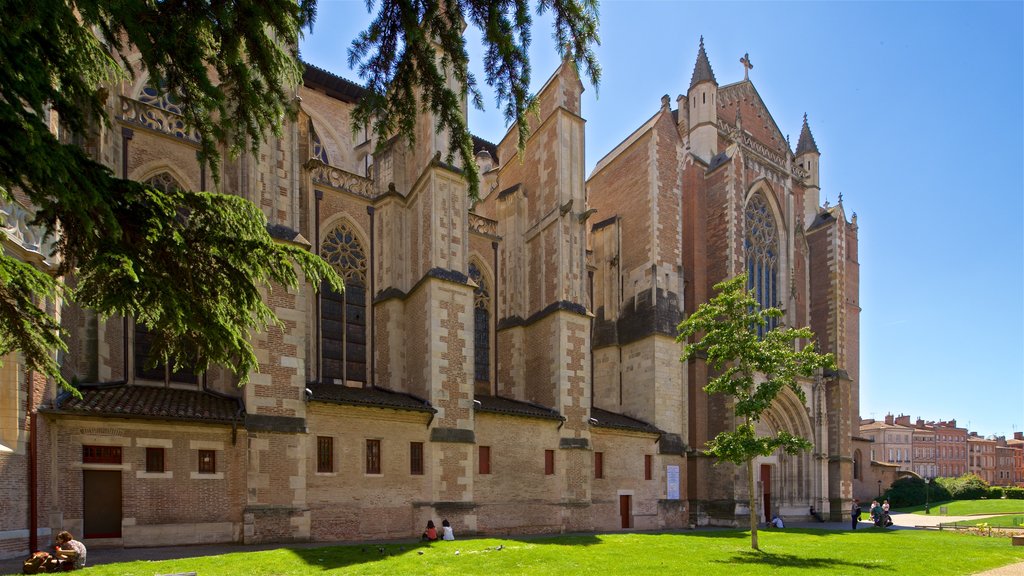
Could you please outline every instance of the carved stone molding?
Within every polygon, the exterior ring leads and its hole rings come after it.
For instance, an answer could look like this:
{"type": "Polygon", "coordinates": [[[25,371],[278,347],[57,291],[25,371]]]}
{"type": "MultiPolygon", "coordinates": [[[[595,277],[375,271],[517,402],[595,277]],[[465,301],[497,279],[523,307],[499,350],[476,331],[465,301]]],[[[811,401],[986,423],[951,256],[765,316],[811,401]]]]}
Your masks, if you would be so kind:
{"type": "Polygon", "coordinates": [[[184,117],[169,111],[122,96],[121,101],[122,108],[119,117],[122,121],[144,127],[154,131],[193,143],[198,143],[200,139],[198,131],[188,129],[185,124],[184,117]]]}
{"type": "Polygon", "coordinates": [[[13,201],[0,199],[0,229],[7,239],[29,252],[39,254],[47,265],[51,265],[55,263],[51,254],[54,242],[52,237],[47,237],[43,227],[31,224],[35,216],[34,212],[18,203],[13,201]]]}
{"type": "Polygon", "coordinates": [[[377,195],[373,180],[352,173],[345,170],[328,165],[316,158],[312,158],[304,165],[310,173],[314,184],[349,192],[368,199],[375,199],[377,195]]]}
{"type": "Polygon", "coordinates": [[[469,213],[469,227],[471,231],[482,234],[488,235],[492,237],[497,237],[497,221],[472,213],[469,213]]]}

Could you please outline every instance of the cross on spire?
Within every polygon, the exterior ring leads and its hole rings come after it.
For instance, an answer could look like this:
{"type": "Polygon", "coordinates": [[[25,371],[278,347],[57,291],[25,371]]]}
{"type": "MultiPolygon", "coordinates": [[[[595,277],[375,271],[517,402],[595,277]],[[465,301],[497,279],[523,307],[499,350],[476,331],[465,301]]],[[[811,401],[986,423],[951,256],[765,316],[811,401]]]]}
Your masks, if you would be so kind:
{"type": "Polygon", "coordinates": [[[749,57],[749,53],[745,53],[743,57],[739,61],[744,67],[744,80],[747,81],[748,79],[748,74],[749,70],[753,68],[752,64],[749,57]]]}

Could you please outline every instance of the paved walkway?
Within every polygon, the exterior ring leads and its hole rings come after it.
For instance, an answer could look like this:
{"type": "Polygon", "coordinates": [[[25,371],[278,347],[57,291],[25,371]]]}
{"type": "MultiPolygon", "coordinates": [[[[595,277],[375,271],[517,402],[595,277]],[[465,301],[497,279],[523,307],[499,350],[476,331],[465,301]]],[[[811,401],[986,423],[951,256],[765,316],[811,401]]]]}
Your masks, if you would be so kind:
{"type": "MultiPolygon", "coordinates": [[[[309,548],[329,546],[333,544],[357,544],[354,542],[318,542],[256,545],[225,544],[143,548],[90,548],[88,554],[88,565],[105,564],[138,560],[163,560],[209,556],[240,552],[248,552],[274,549],[283,547],[294,548],[309,548]]],[[[904,530],[934,528],[940,523],[949,523],[971,519],[979,519],[985,516],[948,516],[893,513],[892,518],[894,525],[890,529],[904,530]]],[[[787,523],[788,528],[810,528],[832,530],[849,530],[851,525],[848,519],[843,522],[806,523],[802,522],[787,523]]],[[[1022,562],[979,573],[973,576],[1024,576],[1024,560],[1022,562]]],[[[20,574],[23,558],[0,560],[0,574],[20,574]]],[[[868,530],[873,524],[869,521],[861,521],[857,527],[868,530]]],[[[388,541],[388,543],[402,543],[402,541],[388,541]]]]}

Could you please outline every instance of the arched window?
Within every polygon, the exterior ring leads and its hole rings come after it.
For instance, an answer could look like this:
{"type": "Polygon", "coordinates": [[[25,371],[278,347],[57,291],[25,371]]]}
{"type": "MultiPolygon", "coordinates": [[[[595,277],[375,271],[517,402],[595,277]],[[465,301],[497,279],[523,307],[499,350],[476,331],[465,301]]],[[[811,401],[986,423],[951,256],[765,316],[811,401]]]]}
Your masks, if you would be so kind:
{"type": "Polygon", "coordinates": [[[310,123],[311,156],[311,157],[315,158],[326,164],[330,165],[329,157],[326,149],[323,145],[319,135],[311,121],[310,123]]]}
{"type": "Polygon", "coordinates": [[[854,451],[853,466],[853,479],[855,480],[861,478],[861,470],[860,470],[862,458],[861,452],[859,449],[854,451]]]}
{"type": "Polygon", "coordinates": [[[474,295],[474,377],[476,382],[490,382],[490,331],[489,327],[490,317],[490,296],[488,288],[480,269],[474,261],[469,263],[469,276],[477,285],[474,295]]]}
{"type": "MultiPolygon", "coordinates": [[[[191,383],[197,383],[197,376],[194,370],[190,368],[184,368],[174,372],[169,372],[169,368],[164,362],[160,361],[151,366],[153,340],[154,336],[147,326],[137,322],[134,325],[134,343],[133,348],[135,377],[143,379],[191,383]]],[[[165,171],[148,178],[144,183],[162,191],[167,192],[183,188],[177,180],[169,173],[165,171]]]]}
{"type": "MultiPolygon", "coordinates": [[[[776,306],[779,302],[778,270],[779,266],[779,236],[775,218],[764,196],[760,192],[753,195],[747,205],[745,212],[746,235],[745,241],[747,288],[754,291],[760,308],[764,309],[776,306]]],[[[760,336],[774,328],[778,319],[772,318],[767,326],[758,328],[760,336]]]]}
{"type": "Polygon", "coordinates": [[[367,383],[366,308],[366,280],[367,260],[365,250],[349,226],[342,223],[329,232],[321,246],[321,255],[344,278],[345,288],[344,293],[337,293],[324,284],[321,299],[321,334],[322,378],[325,382],[331,379],[343,382],[367,383]]]}
{"type": "Polygon", "coordinates": [[[165,171],[157,174],[146,180],[144,183],[164,192],[170,192],[182,188],[178,181],[169,173],[165,171]]]}

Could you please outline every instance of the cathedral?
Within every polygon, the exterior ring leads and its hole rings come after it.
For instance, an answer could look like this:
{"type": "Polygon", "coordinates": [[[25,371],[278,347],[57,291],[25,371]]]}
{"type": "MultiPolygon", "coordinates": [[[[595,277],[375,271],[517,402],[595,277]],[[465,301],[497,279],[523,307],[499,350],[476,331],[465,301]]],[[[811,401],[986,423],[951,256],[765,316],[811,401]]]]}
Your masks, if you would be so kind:
{"type": "MultiPolygon", "coordinates": [[[[585,173],[583,86],[570,63],[560,65],[540,91],[526,149],[519,155],[514,129],[495,142],[474,138],[481,183],[480,200],[471,201],[461,167],[446,163],[448,137],[435,133],[432,113],[422,113],[414,138],[382,140],[350,126],[363,87],[309,64],[297,92],[302,109],[279,136],[264,140],[257,155],[224,163],[218,191],[248,198],[264,212],[273,238],[318,253],[344,277],[345,291],[265,287],[263,297],[283,322],[251,337],[261,366],[242,387],[226,368],[175,371],[150,363],[150,335],[131,318],[103,317],[66,303],[51,306],[70,340],[60,365],[82,396],[67,394],[8,355],[0,384],[0,557],[18,556],[67,529],[90,545],[127,546],[417,538],[428,520],[448,519],[462,536],[744,526],[750,514],[806,520],[811,507],[837,520],[849,506],[855,472],[852,443],[858,418],[859,315],[856,216],[820,201],[818,149],[805,116],[794,152],[749,79],[719,86],[701,39],[687,94],[651,100],[653,115],[585,173]],[[702,449],[706,441],[736,424],[728,400],[702,391],[711,370],[699,359],[681,364],[677,323],[712,296],[714,283],[745,273],[761,305],[783,309],[782,325],[812,327],[820,350],[835,354],[837,369],[801,382],[807,403],[785,390],[758,425],[760,432],[787,431],[812,440],[813,450],[796,456],[775,454],[756,460],[758,509],[749,510],[745,469],[714,462],[702,449]]],[[[161,188],[204,190],[215,185],[196,156],[197,136],[185,126],[175,100],[141,75],[108,91],[109,126],[100,125],[83,147],[117,174],[161,188]]],[[[31,224],[32,207],[17,202],[1,207],[7,252],[47,270],[53,257],[31,224]]]]}

